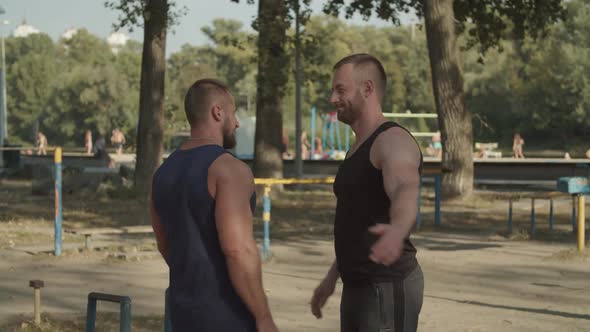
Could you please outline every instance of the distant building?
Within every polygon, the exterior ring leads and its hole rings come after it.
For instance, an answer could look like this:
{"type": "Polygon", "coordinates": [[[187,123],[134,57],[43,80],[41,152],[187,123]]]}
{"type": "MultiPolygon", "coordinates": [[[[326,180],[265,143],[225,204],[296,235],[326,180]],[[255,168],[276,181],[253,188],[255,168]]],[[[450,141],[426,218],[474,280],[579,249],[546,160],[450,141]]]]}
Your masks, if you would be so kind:
{"type": "Polygon", "coordinates": [[[68,40],[72,38],[74,35],[78,33],[79,29],[75,28],[68,28],[63,34],[62,32],[61,38],[68,40]]]}
{"type": "Polygon", "coordinates": [[[120,49],[120,48],[126,44],[129,39],[129,38],[125,33],[119,32],[112,32],[107,38],[107,42],[111,48],[112,49],[113,53],[117,53],[120,49]]]}
{"type": "MultiPolygon", "coordinates": [[[[105,39],[110,47],[112,52],[116,53],[127,43],[130,38],[123,32],[113,32],[105,39]]],[[[27,24],[26,20],[24,18],[23,22],[14,29],[12,35],[15,37],[26,37],[32,34],[40,33],[40,30],[31,25],[27,24]]],[[[60,38],[67,40],[69,40],[81,30],[78,28],[70,27],[61,34],[60,38]]]]}
{"type": "Polygon", "coordinates": [[[39,30],[33,26],[28,24],[27,23],[25,19],[23,19],[23,22],[14,29],[13,34],[14,37],[26,37],[32,34],[40,33],[40,30],[39,30]]]}

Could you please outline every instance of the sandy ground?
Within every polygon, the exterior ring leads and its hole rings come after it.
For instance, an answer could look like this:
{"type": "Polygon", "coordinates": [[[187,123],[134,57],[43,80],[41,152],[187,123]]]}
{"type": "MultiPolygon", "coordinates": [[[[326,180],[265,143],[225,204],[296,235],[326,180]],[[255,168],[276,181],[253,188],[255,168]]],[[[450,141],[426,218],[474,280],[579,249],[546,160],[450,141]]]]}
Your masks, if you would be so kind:
{"type": "MultiPolygon", "coordinates": [[[[427,194],[422,211],[423,227],[413,238],[425,276],[425,296],[418,331],[590,331],[590,256],[575,254],[575,237],[571,232],[571,200],[567,198],[555,200],[556,231],[548,231],[548,201],[537,201],[537,233],[533,241],[528,236],[530,202],[525,199],[514,204],[514,235],[506,238],[507,200],[493,192],[484,192],[467,202],[443,202],[443,227],[433,228],[432,193],[427,194]]],[[[68,319],[85,316],[87,294],[94,291],[131,296],[134,325],[148,318],[161,320],[164,310],[164,292],[168,281],[167,268],[155,250],[152,235],[129,237],[98,237],[92,241],[96,249],[90,252],[82,251],[83,238],[64,234],[64,255],[55,257],[49,253],[53,247],[53,202],[51,197],[30,196],[30,182],[5,181],[0,184],[0,331],[14,331],[5,326],[13,322],[31,319],[33,308],[33,291],[28,285],[31,279],[42,279],[45,283],[42,293],[42,312],[68,319]],[[123,260],[111,256],[122,253],[131,259],[123,260]]],[[[276,321],[282,331],[338,331],[341,284],[326,306],[323,319],[318,320],[310,314],[309,301],[312,293],[333,260],[331,233],[334,205],[333,195],[323,192],[304,192],[273,201],[271,259],[263,264],[264,282],[276,321]]],[[[113,227],[137,224],[142,207],[124,199],[111,199],[105,193],[64,197],[64,227],[113,227]]],[[[117,311],[117,304],[99,303],[98,311],[117,311]]],[[[133,331],[162,331],[162,328],[137,328],[133,331]]],[[[256,214],[256,228],[260,230],[260,215],[256,214]]]]}
{"type": "MultiPolygon", "coordinates": [[[[419,331],[590,331],[590,264],[582,257],[569,254],[572,244],[548,244],[531,242],[505,241],[473,236],[462,236],[428,232],[422,232],[414,237],[419,253],[419,259],[425,274],[425,295],[419,331]]],[[[32,317],[33,292],[28,286],[29,279],[43,279],[46,285],[42,292],[43,312],[84,314],[87,294],[92,291],[126,295],[132,298],[133,315],[163,314],[163,293],[167,283],[167,269],[162,260],[156,257],[135,262],[104,260],[98,252],[90,255],[67,255],[57,258],[47,255],[31,255],[14,250],[1,250],[0,258],[0,326],[20,316],[32,317]]],[[[313,290],[323,276],[333,258],[332,242],[323,240],[301,240],[297,241],[273,241],[272,246],[273,258],[264,264],[264,284],[277,322],[282,331],[338,331],[338,307],[341,285],[326,306],[323,319],[317,320],[310,314],[308,303],[313,290]]],[[[117,310],[117,305],[99,304],[99,310],[117,310]]]]}

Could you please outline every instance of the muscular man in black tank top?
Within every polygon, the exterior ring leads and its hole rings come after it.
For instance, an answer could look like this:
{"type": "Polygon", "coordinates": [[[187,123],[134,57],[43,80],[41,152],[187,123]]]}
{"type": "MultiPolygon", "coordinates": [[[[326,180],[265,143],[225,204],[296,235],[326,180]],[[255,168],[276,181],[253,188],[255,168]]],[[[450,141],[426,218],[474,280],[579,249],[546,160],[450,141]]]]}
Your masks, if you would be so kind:
{"type": "Polygon", "coordinates": [[[422,157],[420,150],[415,140],[407,130],[392,122],[388,122],[382,114],[381,104],[386,86],[386,77],[382,64],[374,57],[367,54],[356,54],[343,59],[334,66],[334,75],[330,102],[335,106],[339,120],[351,126],[356,135],[356,141],[339,168],[334,186],[337,202],[334,231],[336,260],[323,280],[314,292],[311,303],[312,311],[316,317],[321,318],[321,308],[334,291],[337,280],[341,278],[344,284],[340,308],[341,318],[341,332],[395,332],[416,331],[423,298],[424,278],[416,257],[416,250],[410,241],[410,232],[416,220],[422,157]]]}

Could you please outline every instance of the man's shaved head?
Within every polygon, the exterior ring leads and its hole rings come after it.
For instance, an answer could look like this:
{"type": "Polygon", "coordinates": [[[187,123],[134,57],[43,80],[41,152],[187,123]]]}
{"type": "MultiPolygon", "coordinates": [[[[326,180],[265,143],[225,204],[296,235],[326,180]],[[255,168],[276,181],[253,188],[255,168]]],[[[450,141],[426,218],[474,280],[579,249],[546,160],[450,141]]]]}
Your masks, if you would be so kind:
{"type": "Polygon", "coordinates": [[[232,97],[228,87],[221,81],[214,79],[202,79],[195,82],[187,91],[184,102],[185,112],[187,119],[192,126],[207,118],[208,112],[215,103],[222,105],[233,102],[233,97],[232,97]]]}
{"type": "Polygon", "coordinates": [[[355,54],[345,57],[335,64],[333,69],[336,70],[346,64],[352,64],[356,81],[359,82],[370,80],[374,83],[377,95],[380,101],[382,100],[385,93],[387,81],[385,71],[380,61],[372,55],[364,53],[359,54],[355,54]]]}

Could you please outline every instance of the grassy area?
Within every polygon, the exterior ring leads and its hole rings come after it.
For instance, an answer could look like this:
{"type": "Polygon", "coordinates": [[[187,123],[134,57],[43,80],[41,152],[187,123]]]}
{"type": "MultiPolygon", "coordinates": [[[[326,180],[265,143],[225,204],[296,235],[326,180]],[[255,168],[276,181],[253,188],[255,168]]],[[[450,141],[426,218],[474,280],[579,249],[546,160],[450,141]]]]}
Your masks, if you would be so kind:
{"type": "MultiPolygon", "coordinates": [[[[106,186],[95,192],[83,190],[74,194],[64,194],[63,201],[63,219],[64,227],[111,227],[142,224],[146,222],[141,217],[145,209],[139,201],[125,196],[126,188],[110,188],[106,186]]],[[[55,201],[53,196],[36,196],[31,194],[31,181],[23,180],[1,180],[0,185],[0,222],[14,221],[21,222],[39,221],[44,222],[53,222],[55,214],[55,201]]]]}
{"type": "Polygon", "coordinates": [[[578,249],[576,248],[560,251],[555,253],[545,260],[549,260],[561,262],[568,261],[577,261],[586,262],[590,258],[590,254],[587,250],[583,252],[578,251],[578,249]]]}
{"type": "MultiPolygon", "coordinates": [[[[12,322],[4,326],[0,326],[0,331],[13,332],[77,332],[85,330],[86,322],[86,317],[82,315],[73,318],[72,315],[42,314],[41,324],[36,325],[31,318],[15,317],[12,322]]],[[[158,332],[163,331],[163,326],[164,320],[162,315],[152,315],[146,316],[132,315],[131,330],[139,332],[146,332],[150,331],[158,332]]],[[[95,325],[96,331],[119,331],[119,314],[112,312],[98,312],[95,325]]]]}
{"type": "MultiPolygon", "coordinates": [[[[53,196],[36,196],[31,194],[31,181],[21,180],[4,180],[0,182],[0,241],[0,248],[52,243],[53,239],[55,211],[55,201],[53,196]]],[[[147,219],[142,219],[145,209],[138,201],[132,198],[125,197],[125,188],[113,192],[109,187],[99,192],[82,191],[75,194],[66,194],[63,198],[63,228],[102,227],[115,227],[147,223],[147,219]]],[[[62,239],[66,242],[83,242],[83,237],[64,233],[62,239]]]]}
{"type": "MultiPolygon", "coordinates": [[[[335,198],[331,192],[327,190],[316,190],[314,191],[285,191],[272,199],[271,222],[271,226],[272,238],[279,239],[310,237],[322,237],[331,236],[332,234],[336,202],[335,198]]],[[[257,233],[262,233],[262,199],[258,199],[258,205],[255,215],[255,229],[257,233]]]]}
{"type": "MultiPolygon", "coordinates": [[[[53,240],[54,199],[50,196],[31,196],[31,182],[22,180],[1,180],[0,189],[0,249],[17,245],[50,244],[53,240]]],[[[331,238],[332,234],[336,200],[329,186],[319,187],[305,191],[286,190],[275,195],[272,200],[271,225],[272,239],[278,239],[313,237],[331,238]]],[[[468,199],[442,202],[442,227],[437,227],[436,231],[477,234],[490,236],[498,234],[508,239],[521,240],[529,239],[529,212],[515,209],[513,219],[515,232],[506,235],[508,198],[501,192],[481,191],[476,193],[468,199]]],[[[146,207],[123,187],[103,186],[96,192],[82,191],[64,196],[63,220],[64,228],[107,227],[116,227],[149,223],[146,207]]],[[[547,228],[548,211],[540,208],[537,212],[538,224],[535,240],[558,241],[576,241],[571,234],[570,209],[555,209],[556,230],[550,232],[547,228]]],[[[432,190],[425,188],[423,192],[422,219],[422,230],[434,230],[434,217],[432,212],[434,197],[432,190]]],[[[259,195],[255,218],[255,230],[258,237],[262,232],[262,199],[259,195]]],[[[64,242],[83,242],[83,237],[63,233],[64,242]]]]}

